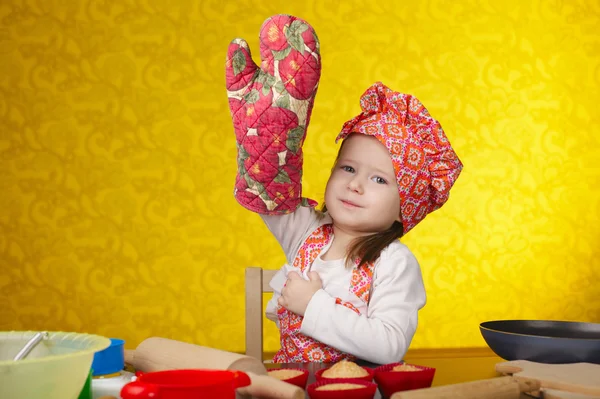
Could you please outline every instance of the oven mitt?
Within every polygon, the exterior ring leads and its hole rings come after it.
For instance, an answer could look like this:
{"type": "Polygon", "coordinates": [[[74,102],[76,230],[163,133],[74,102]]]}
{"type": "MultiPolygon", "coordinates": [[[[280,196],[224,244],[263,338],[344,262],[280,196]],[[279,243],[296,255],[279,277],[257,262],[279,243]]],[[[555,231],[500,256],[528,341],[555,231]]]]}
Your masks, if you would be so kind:
{"type": "Polygon", "coordinates": [[[321,70],[321,62],[318,39],[314,30],[306,21],[289,15],[275,15],[265,20],[259,32],[261,63],[259,68],[252,60],[250,50],[245,40],[237,38],[229,44],[226,62],[226,88],[236,137],[238,171],[235,184],[234,196],[241,205],[254,212],[271,215],[291,213],[300,206],[316,206],[316,202],[302,197],[301,188],[303,157],[302,149],[316,94],[321,70]]]}

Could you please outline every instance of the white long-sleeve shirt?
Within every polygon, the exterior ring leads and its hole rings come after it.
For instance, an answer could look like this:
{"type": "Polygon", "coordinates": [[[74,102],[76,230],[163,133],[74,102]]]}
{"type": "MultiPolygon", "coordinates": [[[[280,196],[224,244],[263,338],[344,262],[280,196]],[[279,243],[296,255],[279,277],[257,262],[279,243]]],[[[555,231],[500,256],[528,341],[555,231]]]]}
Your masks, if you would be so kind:
{"type": "MultiPolygon", "coordinates": [[[[293,262],[301,246],[311,233],[320,226],[332,222],[328,214],[319,219],[317,212],[311,208],[300,207],[293,213],[281,216],[260,215],[284,250],[287,262],[276,274],[269,284],[274,291],[272,299],[267,303],[266,316],[277,323],[277,300],[291,270],[295,271],[306,279],[309,271],[317,271],[323,283],[323,288],[314,294],[305,312],[300,332],[336,349],[373,363],[384,364],[400,361],[404,356],[417,328],[418,312],[427,302],[419,264],[409,249],[399,241],[395,241],[383,250],[375,265],[372,282],[369,303],[365,303],[350,291],[352,268],[346,268],[344,259],[325,261],[319,255],[310,267],[303,272],[293,266],[293,262]],[[349,308],[335,304],[336,298],[349,302],[362,313],[358,314],[349,308]]],[[[322,250],[322,254],[327,251],[333,240],[322,250]]]]}

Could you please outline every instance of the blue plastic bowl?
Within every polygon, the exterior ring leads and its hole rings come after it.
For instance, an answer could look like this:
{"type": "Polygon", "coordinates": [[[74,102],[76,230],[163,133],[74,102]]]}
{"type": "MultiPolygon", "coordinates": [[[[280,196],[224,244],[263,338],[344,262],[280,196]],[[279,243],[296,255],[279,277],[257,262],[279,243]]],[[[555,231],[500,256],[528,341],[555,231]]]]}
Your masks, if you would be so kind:
{"type": "Polygon", "coordinates": [[[586,362],[600,364],[600,324],[562,321],[534,320],[499,320],[480,323],[480,331],[488,346],[500,357],[506,360],[526,360],[549,364],[586,362]]]}
{"type": "Polygon", "coordinates": [[[121,339],[110,338],[111,343],[109,347],[101,351],[95,353],[94,356],[92,366],[94,376],[98,376],[118,373],[119,372],[124,369],[124,345],[125,341],[121,339]]]}

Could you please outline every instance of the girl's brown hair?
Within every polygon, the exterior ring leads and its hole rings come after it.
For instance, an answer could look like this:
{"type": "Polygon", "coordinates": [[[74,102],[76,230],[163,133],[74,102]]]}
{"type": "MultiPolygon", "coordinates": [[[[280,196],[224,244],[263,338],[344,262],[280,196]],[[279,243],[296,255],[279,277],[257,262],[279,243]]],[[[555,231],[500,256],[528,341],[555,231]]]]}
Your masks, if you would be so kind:
{"type": "MultiPolygon", "coordinates": [[[[395,220],[388,230],[366,236],[359,237],[353,240],[350,244],[346,254],[346,267],[352,267],[355,263],[355,259],[360,259],[358,266],[359,267],[367,263],[376,261],[379,258],[381,251],[396,240],[402,237],[404,232],[402,223],[395,220]]],[[[337,164],[342,148],[346,140],[344,140],[341,145],[335,160],[333,168],[335,168],[337,164]]],[[[321,211],[327,213],[327,208],[324,201],[321,211]]]]}

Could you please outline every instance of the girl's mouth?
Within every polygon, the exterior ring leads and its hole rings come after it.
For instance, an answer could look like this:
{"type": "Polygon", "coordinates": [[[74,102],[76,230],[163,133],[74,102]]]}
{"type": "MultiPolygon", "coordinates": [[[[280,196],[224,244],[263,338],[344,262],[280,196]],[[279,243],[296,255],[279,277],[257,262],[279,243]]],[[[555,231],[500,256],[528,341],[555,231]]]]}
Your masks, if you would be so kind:
{"type": "Polygon", "coordinates": [[[360,208],[360,206],[350,201],[345,200],[341,200],[342,204],[346,206],[346,207],[353,208],[360,208]]]}

